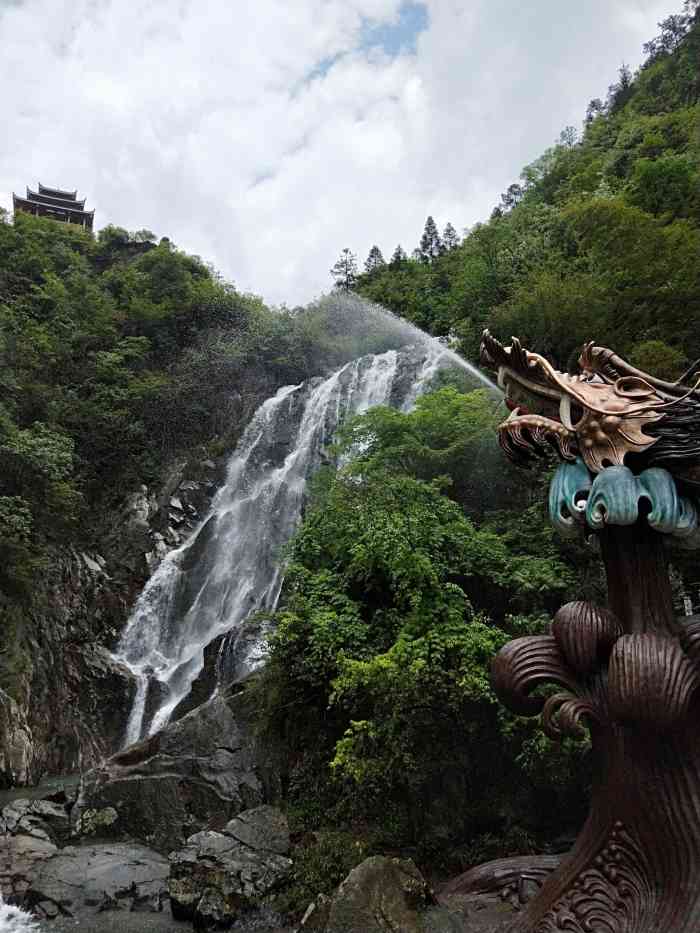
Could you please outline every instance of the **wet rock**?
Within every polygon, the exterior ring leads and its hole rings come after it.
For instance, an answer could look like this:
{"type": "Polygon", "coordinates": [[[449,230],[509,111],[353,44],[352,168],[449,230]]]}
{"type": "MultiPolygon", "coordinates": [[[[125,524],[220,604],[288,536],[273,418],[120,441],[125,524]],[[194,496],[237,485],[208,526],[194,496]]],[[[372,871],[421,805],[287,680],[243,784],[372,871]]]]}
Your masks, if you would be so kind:
{"type": "Polygon", "coordinates": [[[177,531],[170,526],[168,526],[165,532],[165,539],[169,546],[173,547],[177,547],[181,542],[181,538],[177,531]]]}
{"type": "Polygon", "coordinates": [[[0,689],[0,786],[24,785],[31,782],[36,772],[36,756],[32,732],[25,713],[12,697],[0,689]]]}
{"type": "Polygon", "coordinates": [[[12,898],[15,903],[21,903],[32,881],[42,864],[57,852],[57,846],[48,839],[32,835],[12,835],[8,833],[0,838],[0,892],[5,899],[12,898]]]}
{"type": "Polygon", "coordinates": [[[190,837],[185,848],[171,855],[169,889],[173,917],[177,919],[192,919],[197,930],[207,930],[230,926],[241,912],[275,889],[289,873],[292,863],[287,856],[290,848],[289,830],[284,815],[274,807],[263,805],[240,814],[220,831],[203,831],[190,837]]]}
{"type": "Polygon", "coordinates": [[[226,640],[226,635],[220,635],[206,645],[203,652],[203,665],[202,669],[191,685],[189,694],[183,698],[174,710],[171,717],[174,722],[209,700],[213,695],[218,684],[218,671],[222,645],[226,640]]]}
{"type": "Polygon", "coordinates": [[[11,835],[23,834],[27,836],[52,842],[60,845],[67,841],[70,835],[70,821],[67,806],[47,800],[18,799],[4,806],[2,813],[2,831],[11,835]]]}
{"type": "Polygon", "coordinates": [[[225,685],[231,685],[242,681],[265,663],[268,655],[268,640],[274,629],[273,621],[257,615],[247,620],[234,632],[224,638],[224,643],[218,665],[218,677],[225,685]]]}
{"type": "Polygon", "coordinates": [[[78,918],[95,914],[105,909],[117,909],[147,911],[160,911],[167,900],[168,862],[163,856],[141,845],[130,843],[115,843],[99,845],[69,846],[57,852],[45,861],[32,877],[25,896],[25,903],[27,907],[41,906],[42,912],[47,915],[46,904],[53,904],[61,914],[78,918]]]}
{"type": "Polygon", "coordinates": [[[166,543],[164,537],[161,533],[157,532],[152,535],[152,550],[145,553],[145,558],[150,572],[153,573],[158,566],[167,555],[170,549],[166,543]]]}
{"type": "Polygon", "coordinates": [[[81,792],[72,815],[77,827],[85,810],[113,808],[118,817],[112,828],[114,832],[127,834],[166,854],[182,845],[193,833],[204,829],[212,818],[219,818],[224,823],[241,812],[262,803],[262,785],[257,770],[255,741],[250,723],[251,713],[246,695],[242,693],[227,697],[221,694],[176,722],[171,723],[158,735],[121,752],[84,776],[81,792]]]}
{"type": "Polygon", "coordinates": [[[351,871],[331,899],[330,905],[322,902],[311,913],[307,912],[300,929],[304,933],[311,930],[324,933],[423,933],[423,916],[426,909],[434,903],[434,898],[428,885],[412,861],[376,856],[367,859],[351,871]]]}

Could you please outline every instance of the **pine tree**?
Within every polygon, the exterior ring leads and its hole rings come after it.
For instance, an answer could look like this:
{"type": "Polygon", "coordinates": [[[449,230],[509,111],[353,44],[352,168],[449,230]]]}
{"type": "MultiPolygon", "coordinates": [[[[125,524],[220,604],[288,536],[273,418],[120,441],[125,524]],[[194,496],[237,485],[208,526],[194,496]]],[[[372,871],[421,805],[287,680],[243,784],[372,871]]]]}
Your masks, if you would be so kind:
{"type": "Polygon", "coordinates": [[[443,252],[442,242],[440,237],[434,220],[432,216],[428,216],[419,246],[420,255],[423,262],[429,263],[439,256],[443,252]]]}
{"type": "Polygon", "coordinates": [[[607,110],[613,112],[620,109],[627,103],[633,92],[633,77],[631,69],[627,64],[623,63],[618,72],[618,81],[614,84],[609,86],[606,106],[607,110]]]}
{"type": "Polygon", "coordinates": [[[508,188],[501,196],[501,202],[500,206],[501,210],[501,215],[506,212],[511,210],[522,200],[524,193],[522,186],[516,183],[512,183],[508,188]]]}
{"type": "Polygon", "coordinates": [[[460,243],[460,239],[455,229],[449,221],[444,228],[442,239],[444,250],[449,252],[457,247],[460,243]]]}
{"type": "Polygon", "coordinates": [[[391,258],[390,262],[390,266],[394,267],[398,267],[403,262],[407,261],[408,257],[406,253],[401,244],[398,244],[391,258]]]}
{"type": "Polygon", "coordinates": [[[605,112],[605,107],[602,100],[599,98],[593,98],[589,104],[586,113],[585,122],[587,126],[591,124],[595,118],[605,112]]]}
{"type": "Polygon", "coordinates": [[[380,249],[375,243],[371,248],[366,261],[365,262],[365,273],[370,274],[374,273],[385,267],[386,264],[380,249]]]}
{"type": "Polygon", "coordinates": [[[357,265],[357,259],[355,255],[349,248],[343,249],[339,258],[330,271],[335,281],[335,288],[349,292],[355,287],[358,272],[357,265]]]}

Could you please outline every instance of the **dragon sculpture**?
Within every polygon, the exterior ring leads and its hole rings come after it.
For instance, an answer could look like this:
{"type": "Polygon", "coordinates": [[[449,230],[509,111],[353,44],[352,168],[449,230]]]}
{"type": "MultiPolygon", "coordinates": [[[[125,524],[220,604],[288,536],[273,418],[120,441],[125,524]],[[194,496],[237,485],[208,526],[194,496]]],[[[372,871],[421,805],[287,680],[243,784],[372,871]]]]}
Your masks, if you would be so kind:
{"type": "Polygon", "coordinates": [[[542,356],[524,349],[516,338],[507,348],[485,331],[481,347],[482,363],[495,371],[511,415],[499,428],[500,445],[511,459],[522,463],[553,448],[562,460],[552,478],[549,493],[549,516],[560,533],[597,535],[607,581],[607,606],[579,599],[560,608],[545,633],[518,637],[503,647],[492,664],[492,683],[501,701],[519,715],[541,715],[543,730],[555,738],[589,731],[595,776],[588,819],[575,845],[512,924],[509,933],[692,933],[700,932],[700,744],[696,733],[700,715],[700,615],[678,618],[667,563],[667,542],[687,550],[700,548],[700,381],[696,362],[677,383],[663,381],[633,367],[610,350],[587,343],[582,351],[577,375],[560,372],[542,356]]]}
{"type": "Polygon", "coordinates": [[[511,415],[499,428],[500,444],[508,457],[519,463],[553,448],[563,460],[573,462],[580,456],[592,474],[597,474],[609,466],[628,466],[635,470],[656,466],[665,468],[679,481],[692,487],[700,488],[700,381],[690,386],[683,383],[697,371],[697,362],[676,384],[659,380],[635,368],[609,349],[587,343],[579,359],[580,373],[572,375],[558,371],[543,356],[525,349],[515,337],[507,348],[485,330],[480,344],[482,364],[496,371],[499,385],[504,391],[511,415]]]}

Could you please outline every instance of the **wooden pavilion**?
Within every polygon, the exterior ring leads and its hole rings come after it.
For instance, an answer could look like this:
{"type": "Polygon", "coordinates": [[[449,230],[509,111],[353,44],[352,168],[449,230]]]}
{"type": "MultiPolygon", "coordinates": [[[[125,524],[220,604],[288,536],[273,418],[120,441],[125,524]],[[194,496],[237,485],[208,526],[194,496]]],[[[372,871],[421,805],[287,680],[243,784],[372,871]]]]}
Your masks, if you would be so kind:
{"type": "Polygon", "coordinates": [[[27,187],[24,198],[13,193],[13,205],[15,213],[21,211],[37,216],[46,217],[61,222],[77,224],[88,230],[93,231],[94,210],[88,211],[84,210],[85,200],[77,200],[77,190],[71,191],[47,187],[39,183],[37,192],[27,187]]]}

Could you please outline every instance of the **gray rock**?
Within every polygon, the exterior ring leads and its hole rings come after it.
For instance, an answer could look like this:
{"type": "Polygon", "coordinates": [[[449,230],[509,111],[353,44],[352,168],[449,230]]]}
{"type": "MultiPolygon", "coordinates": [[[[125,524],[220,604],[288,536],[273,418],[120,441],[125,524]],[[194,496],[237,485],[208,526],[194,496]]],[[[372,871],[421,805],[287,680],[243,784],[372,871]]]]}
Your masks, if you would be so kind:
{"type": "Polygon", "coordinates": [[[181,543],[181,538],[177,531],[170,526],[167,526],[165,533],[165,539],[168,544],[172,547],[176,547],[181,543]]]}
{"type": "Polygon", "coordinates": [[[517,912],[513,904],[494,893],[482,893],[471,895],[454,895],[444,898],[440,896],[441,906],[428,909],[423,918],[424,933],[505,933],[510,929],[517,912]]]}
{"type": "Polygon", "coordinates": [[[300,930],[324,933],[408,933],[423,933],[423,916],[426,909],[435,902],[428,885],[412,861],[376,856],[367,859],[351,871],[332,897],[330,905],[322,903],[303,919],[300,930]]]}
{"type": "Polygon", "coordinates": [[[23,900],[31,882],[42,864],[57,852],[57,847],[48,839],[25,835],[8,835],[0,837],[0,891],[4,898],[11,897],[17,903],[23,900]]]}
{"type": "Polygon", "coordinates": [[[240,913],[276,888],[289,873],[293,862],[287,857],[290,848],[289,829],[284,815],[274,807],[263,805],[240,814],[220,831],[203,831],[190,837],[185,848],[170,855],[170,869],[169,890],[173,917],[177,919],[192,919],[197,930],[209,930],[231,925],[240,913]]]}
{"type": "Polygon", "coordinates": [[[47,800],[41,800],[17,799],[5,806],[2,811],[2,822],[5,832],[15,836],[21,834],[52,842],[60,845],[68,840],[70,833],[70,821],[66,806],[47,800]]]}
{"type": "Polygon", "coordinates": [[[118,818],[109,829],[116,835],[126,834],[166,854],[182,846],[189,836],[208,827],[212,819],[222,826],[238,814],[262,802],[262,787],[256,766],[256,751],[247,700],[243,692],[231,697],[220,694],[177,721],[170,724],[160,733],[117,754],[84,776],[80,794],[71,815],[77,830],[82,824],[82,814],[89,810],[101,811],[111,807],[118,818]]]}
{"type": "Polygon", "coordinates": [[[127,529],[135,532],[139,532],[143,531],[148,532],[149,526],[148,522],[151,510],[148,495],[148,491],[146,486],[141,486],[140,490],[129,495],[126,500],[124,512],[127,529]]]}
{"type": "Polygon", "coordinates": [[[94,914],[106,909],[161,911],[167,898],[168,862],[163,856],[141,845],[129,843],[116,843],[99,845],[69,846],[53,854],[34,873],[26,892],[25,903],[30,908],[40,905],[46,915],[46,903],[54,904],[63,915],[77,917],[94,914]]]}
{"type": "Polygon", "coordinates": [[[286,819],[280,810],[268,805],[263,805],[240,814],[229,822],[224,829],[223,833],[234,838],[239,842],[257,851],[282,855],[288,855],[291,845],[288,824],[286,819]]]}
{"type": "Polygon", "coordinates": [[[24,785],[31,782],[35,774],[36,766],[33,736],[25,713],[9,695],[0,689],[0,784],[13,785],[24,785]]]}

